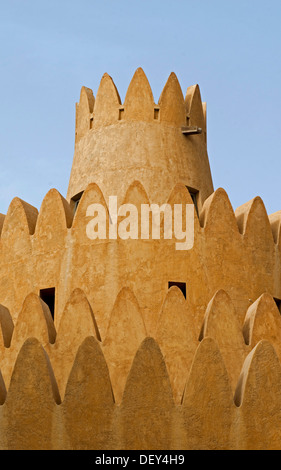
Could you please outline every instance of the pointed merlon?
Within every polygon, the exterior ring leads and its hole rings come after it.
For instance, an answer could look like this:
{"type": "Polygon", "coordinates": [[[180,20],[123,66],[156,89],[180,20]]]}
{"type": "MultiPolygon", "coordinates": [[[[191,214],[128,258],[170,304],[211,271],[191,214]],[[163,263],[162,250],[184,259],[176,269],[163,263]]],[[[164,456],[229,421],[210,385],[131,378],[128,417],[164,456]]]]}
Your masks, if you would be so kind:
{"type": "Polygon", "coordinates": [[[17,197],[11,201],[9,206],[7,214],[3,222],[2,235],[4,239],[6,235],[10,239],[10,232],[16,229],[21,230],[30,235],[34,234],[37,219],[38,215],[38,210],[26,202],[17,197]]]}
{"type": "Polygon", "coordinates": [[[109,369],[115,397],[117,404],[121,401],[127,377],[135,355],[140,345],[146,336],[146,331],[139,305],[132,291],[128,288],[123,288],[118,295],[111,313],[110,319],[105,339],[102,346],[109,369]]]}
{"type": "MultiPolygon", "coordinates": [[[[142,209],[146,207],[150,204],[148,195],[145,189],[140,181],[135,180],[131,183],[126,192],[123,200],[122,204],[126,205],[132,204],[132,212],[135,217],[138,221],[137,228],[133,223],[131,232],[132,237],[138,237],[140,240],[142,237],[142,209]]],[[[119,224],[118,234],[120,235],[120,226],[119,224]]]]}
{"type": "Polygon", "coordinates": [[[84,292],[77,287],[71,294],[69,299],[66,304],[59,324],[55,347],[53,349],[53,365],[61,393],[62,397],[63,396],[68,377],[74,361],[78,349],[86,337],[92,336],[100,342],[100,335],[92,309],[84,292]]]}
{"type": "Polygon", "coordinates": [[[35,394],[42,395],[41,399],[43,400],[44,393],[41,393],[45,390],[56,404],[60,404],[61,402],[60,396],[53,370],[48,356],[40,341],[33,337],[29,337],[23,344],[17,357],[12,376],[8,392],[9,394],[9,403],[11,400],[11,396],[18,390],[19,392],[19,384],[23,385],[22,390],[24,393],[24,388],[27,392],[30,390],[30,386],[37,384],[33,389],[35,394]]]}
{"type": "Polygon", "coordinates": [[[209,303],[206,310],[200,340],[201,340],[205,337],[212,337],[217,343],[219,348],[229,341],[231,342],[231,349],[238,349],[243,348],[243,337],[242,333],[234,306],[230,297],[223,289],[217,291],[209,303]]]}
{"type": "Polygon", "coordinates": [[[280,313],[272,296],[267,293],[265,293],[257,299],[249,308],[246,314],[243,328],[243,332],[246,344],[248,344],[251,348],[255,347],[258,342],[262,340],[268,340],[274,347],[281,361],[281,320],[280,313]]]}
{"type": "Polygon", "coordinates": [[[245,360],[237,386],[234,399],[236,406],[246,405],[253,408],[258,404],[264,402],[265,408],[270,405],[269,395],[274,395],[274,391],[281,402],[281,366],[274,347],[266,340],[261,340],[248,355],[245,360]]]}
{"type": "MultiPolygon", "coordinates": [[[[76,288],[71,294],[69,299],[64,309],[58,330],[57,341],[61,341],[65,342],[66,338],[72,343],[76,343],[80,345],[87,335],[88,336],[93,335],[100,342],[100,335],[92,309],[84,292],[80,288],[76,288]]],[[[78,348],[77,346],[75,353],[76,354],[78,348]]]]}
{"type": "Polygon", "coordinates": [[[37,243],[42,243],[46,238],[49,243],[56,243],[55,237],[60,233],[64,237],[66,229],[71,227],[73,217],[73,213],[68,202],[65,199],[57,190],[53,188],[48,191],[43,200],[40,209],[35,232],[35,238],[37,239],[37,243]]]}
{"type": "Polygon", "coordinates": [[[10,203],[6,217],[5,217],[1,234],[2,248],[2,257],[3,261],[9,262],[22,259],[27,259],[31,257],[31,236],[34,232],[38,214],[37,209],[27,203],[16,197],[10,203]]]}
{"type": "Polygon", "coordinates": [[[7,437],[9,450],[24,450],[31,449],[36,450],[51,449],[51,442],[53,415],[56,406],[61,402],[59,393],[51,365],[48,357],[42,346],[36,338],[29,338],[23,345],[17,357],[6,399],[3,410],[8,421],[8,427],[9,431],[7,437]],[[23,425],[24,422],[24,432],[19,432],[23,425]]]}
{"type": "Polygon", "coordinates": [[[146,191],[144,187],[140,181],[134,180],[130,185],[127,190],[122,203],[125,204],[129,203],[133,203],[139,206],[139,204],[149,204],[149,199],[146,191]]]}
{"type": "Polygon", "coordinates": [[[124,119],[130,121],[142,121],[149,122],[154,120],[154,100],[151,88],[147,78],[145,74],[141,68],[138,68],[135,73],[131,81],[127,91],[124,103],[124,119]]]}
{"type": "MultiPolygon", "coordinates": [[[[99,342],[92,336],[85,338],[79,347],[69,376],[66,391],[64,402],[64,407],[75,407],[74,400],[82,406],[84,400],[91,402],[92,409],[101,410],[114,405],[114,399],[107,365],[99,342]],[[80,398],[76,395],[78,391],[80,398]]],[[[76,410],[80,413],[79,406],[76,410]]]]}
{"type": "Polygon", "coordinates": [[[244,360],[246,353],[246,349],[243,336],[238,317],[230,296],[223,290],[218,290],[207,306],[200,339],[211,337],[216,341],[221,353],[230,378],[231,384],[234,391],[236,386],[244,360]]]}
{"type": "Polygon", "coordinates": [[[263,235],[272,239],[273,237],[271,229],[267,212],[263,202],[260,197],[256,197],[251,200],[236,209],[235,214],[237,222],[239,229],[242,234],[251,233],[251,234],[256,232],[258,227],[259,236],[263,235]]]}
{"type": "Polygon", "coordinates": [[[93,93],[91,89],[84,86],[81,89],[80,97],[80,101],[79,104],[83,104],[89,112],[90,113],[92,113],[94,109],[95,101],[95,97],[94,99],[93,93]]]}
{"type": "Polygon", "coordinates": [[[193,203],[190,193],[187,187],[182,183],[177,183],[175,187],[172,190],[169,197],[167,202],[170,204],[174,204],[178,203],[178,204],[182,203],[191,204],[193,203]]]}
{"type": "Polygon", "coordinates": [[[226,192],[223,188],[218,188],[209,198],[205,200],[202,210],[200,214],[200,223],[202,227],[204,227],[205,231],[211,231],[212,233],[225,232],[232,232],[233,235],[237,235],[239,234],[234,212],[228,196],[226,192]]]}
{"type": "MultiPolygon", "coordinates": [[[[81,230],[82,228],[84,234],[86,233],[85,226],[85,221],[89,221],[88,217],[91,216],[86,214],[90,211],[86,210],[93,204],[102,205],[104,208],[106,221],[108,225],[109,216],[108,211],[108,207],[104,197],[103,193],[100,188],[96,183],[90,183],[86,188],[82,195],[75,213],[72,226],[72,233],[76,234],[77,230],[79,233],[79,237],[83,236],[82,235],[81,230]]],[[[108,227],[105,228],[108,229],[108,227]]]]}
{"type": "Polygon", "coordinates": [[[281,437],[280,425],[281,415],[281,369],[280,362],[272,345],[268,341],[264,340],[259,342],[247,357],[244,363],[238,383],[234,399],[237,407],[239,407],[240,424],[239,429],[240,449],[247,450],[279,450],[281,437]]]}
{"type": "Polygon", "coordinates": [[[56,332],[52,317],[48,306],[34,293],[30,293],[25,299],[14,329],[14,333],[12,339],[12,346],[17,348],[19,350],[25,340],[32,336],[38,339],[43,346],[49,343],[54,344],[56,337],[56,332]]]}
{"type": "Polygon", "coordinates": [[[135,357],[127,380],[122,402],[120,406],[120,414],[119,423],[122,442],[125,449],[146,450],[154,448],[156,450],[170,448],[171,437],[172,415],[174,405],[171,387],[163,356],[158,345],[153,338],[148,337],[142,343],[135,357]]]}
{"type": "Polygon", "coordinates": [[[116,87],[112,79],[108,74],[104,74],[101,80],[96,97],[94,108],[94,112],[93,127],[107,126],[112,124],[118,121],[119,117],[119,111],[121,103],[120,97],[116,87]]]}
{"type": "Polygon", "coordinates": [[[202,129],[205,129],[205,120],[204,116],[202,103],[200,89],[198,85],[195,85],[188,88],[186,93],[185,102],[185,106],[187,118],[187,122],[189,126],[196,126],[202,129]]]}
{"type": "Polygon", "coordinates": [[[113,434],[112,425],[114,406],[114,399],[107,365],[100,346],[97,340],[92,336],[84,339],[78,350],[68,381],[64,400],[62,405],[64,418],[64,424],[68,437],[70,450],[104,450],[113,448],[113,434]],[[80,422],[83,415],[83,424],[79,425],[80,422]]]}
{"type": "Polygon", "coordinates": [[[230,441],[231,426],[235,409],[233,402],[231,387],[222,356],[216,343],[212,338],[205,338],[198,346],[186,385],[183,400],[182,407],[185,435],[185,448],[192,450],[199,449],[212,450],[225,449],[229,447],[230,441]]]}
{"type": "Polygon", "coordinates": [[[179,287],[173,286],[168,292],[164,301],[160,314],[156,331],[155,338],[161,349],[166,364],[172,387],[175,400],[176,403],[181,403],[183,393],[187,377],[190,370],[194,355],[198,345],[198,339],[194,327],[194,315],[190,307],[188,310],[187,303],[179,287]]]}
{"type": "MultiPolygon", "coordinates": [[[[200,202],[198,197],[198,193],[193,192],[193,198],[189,189],[182,183],[177,183],[175,187],[172,190],[168,198],[167,203],[172,206],[176,204],[183,204],[181,205],[194,204],[194,222],[195,232],[197,232],[200,226],[199,221],[199,212],[200,202]]],[[[185,222],[183,221],[183,227],[185,222]]]]}
{"type": "Polygon", "coordinates": [[[77,143],[80,138],[81,138],[90,130],[90,126],[92,115],[94,109],[95,99],[92,90],[88,88],[83,86],[80,93],[80,99],[79,104],[76,105],[76,139],[77,143]]]}
{"type": "Polygon", "coordinates": [[[160,121],[169,124],[176,126],[186,126],[187,123],[186,118],[186,114],[183,94],[179,82],[175,73],[171,73],[164,87],[158,102],[160,109],[160,121]]]}

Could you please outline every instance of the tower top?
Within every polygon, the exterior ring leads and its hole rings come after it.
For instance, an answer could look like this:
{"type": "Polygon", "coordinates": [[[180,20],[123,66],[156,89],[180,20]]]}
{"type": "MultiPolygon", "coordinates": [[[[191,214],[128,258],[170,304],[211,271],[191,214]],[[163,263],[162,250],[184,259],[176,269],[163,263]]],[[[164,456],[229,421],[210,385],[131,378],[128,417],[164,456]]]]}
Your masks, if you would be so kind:
{"type": "Polygon", "coordinates": [[[213,187],[206,146],[206,104],[202,103],[199,85],[188,87],[185,98],[175,73],[171,73],[156,104],[147,77],[142,69],[138,67],[129,85],[123,105],[113,79],[107,74],[103,75],[95,98],[91,89],[83,86],[80,95],[80,100],[76,107],[75,150],[67,197],[70,200],[83,191],[89,183],[95,182],[100,186],[105,195],[114,194],[124,196],[126,188],[135,180],[140,180],[151,199],[161,202],[179,181],[200,193],[199,206],[213,191],[213,187]]]}

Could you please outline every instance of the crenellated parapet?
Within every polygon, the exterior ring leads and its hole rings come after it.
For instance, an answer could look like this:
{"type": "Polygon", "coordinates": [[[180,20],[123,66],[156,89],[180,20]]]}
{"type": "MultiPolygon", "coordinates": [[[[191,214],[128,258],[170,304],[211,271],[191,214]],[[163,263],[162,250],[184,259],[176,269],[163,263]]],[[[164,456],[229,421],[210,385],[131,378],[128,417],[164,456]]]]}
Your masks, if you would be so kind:
{"type": "MultiPolygon", "coordinates": [[[[191,250],[176,252],[174,239],[163,239],[163,219],[161,219],[161,239],[123,239],[117,234],[116,239],[109,239],[110,214],[107,202],[98,186],[92,183],[85,191],[73,217],[69,203],[55,190],[48,191],[39,211],[18,199],[12,201],[5,219],[0,241],[1,253],[0,273],[1,277],[0,291],[2,340],[1,347],[3,354],[1,367],[3,376],[8,383],[20,348],[27,338],[36,337],[52,358],[60,392],[64,393],[68,375],[77,350],[86,335],[90,334],[102,343],[117,401],[121,399],[130,365],[140,342],[147,336],[155,337],[164,355],[175,400],[180,403],[184,387],[182,369],[190,367],[198,342],[209,336],[213,337],[218,345],[228,371],[231,387],[234,388],[247,351],[263,339],[270,341],[280,357],[281,348],[277,334],[281,328],[279,308],[280,292],[276,287],[280,278],[280,240],[276,235],[277,218],[274,214],[273,226],[260,198],[256,198],[234,212],[226,192],[221,187],[208,198],[198,216],[194,207],[194,246],[191,250]],[[105,209],[107,238],[93,240],[87,236],[87,225],[92,218],[86,213],[90,204],[100,204],[105,209]],[[52,314],[40,296],[41,290],[55,288],[55,308],[52,314]],[[178,287],[169,288],[170,281],[180,281],[186,288],[184,297],[178,287]],[[15,242],[19,238],[21,250],[16,248],[15,242]]],[[[122,202],[140,208],[142,204],[150,204],[150,199],[141,183],[136,181],[127,189],[122,202]]],[[[193,204],[185,185],[177,184],[166,202],[170,204],[193,204]]]]}
{"type": "MultiPolygon", "coordinates": [[[[138,211],[138,222],[137,239],[123,239],[116,228],[116,238],[111,237],[112,230],[109,209],[109,200],[95,183],[88,185],[74,214],[72,206],[55,190],[48,191],[39,211],[17,198],[12,201],[4,220],[0,241],[1,256],[0,261],[0,303],[9,309],[13,322],[17,320],[27,293],[39,294],[41,290],[52,288],[56,290],[54,324],[59,325],[66,303],[72,291],[79,287],[84,291],[95,313],[102,338],[107,332],[110,313],[119,291],[124,287],[129,287],[138,298],[148,334],[154,333],[157,326],[157,315],[170,281],[186,284],[186,296],[201,321],[210,298],[220,289],[227,290],[238,312],[240,326],[249,306],[266,291],[278,302],[281,298],[280,236],[278,230],[278,215],[268,216],[262,200],[258,197],[234,211],[226,193],[222,188],[217,189],[205,202],[199,216],[194,206],[194,245],[186,251],[177,251],[175,235],[168,239],[164,238],[165,219],[162,215],[159,231],[159,239],[152,238],[152,228],[150,224],[148,238],[142,238],[140,213],[142,205],[150,207],[151,201],[150,195],[139,181],[135,181],[123,192],[123,198],[118,201],[118,208],[123,204],[133,205],[138,211]],[[89,237],[87,229],[94,216],[88,213],[88,207],[96,203],[104,208],[105,235],[102,239],[89,237]]],[[[178,183],[167,198],[162,200],[160,204],[169,204],[172,208],[176,204],[186,205],[194,203],[185,185],[178,183]]]]}
{"type": "Polygon", "coordinates": [[[68,201],[74,200],[90,183],[95,182],[99,185],[105,196],[114,195],[120,196],[125,189],[136,180],[141,180],[151,194],[152,200],[158,203],[163,196],[167,197],[177,183],[181,182],[198,193],[198,203],[201,207],[205,199],[214,191],[207,153],[206,138],[206,104],[202,103],[199,85],[188,87],[185,97],[175,73],[171,73],[156,104],[148,79],[140,67],[135,73],[130,83],[123,104],[111,76],[105,74],[102,78],[96,95],[88,88],[82,86],[79,102],[76,106],[76,127],[75,150],[67,197],[68,201]]]}
{"type": "Polygon", "coordinates": [[[198,85],[192,86],[187,89],[186,96],[183,95],[182,90],[176,75],[171,73],[156,104],[155,102],[151,88],[146,76],[140,67],[136,71],[130,83],[123,104],[113,80],[108,74],[104,74],[101,81],[95,98],[92,90],[84,86],[81,88],[80,99],[76,106],[76,144],[88,132],[92,129],[96,129],[115,124],[119,121],[138,121],[166,123],[174,127],[197,127],[199,134],[206,132],[206,103],[202,103],[201,98],[200,90],[198,85]]]}
{"type": "MultiPolygon", "coordinates": [[[[237,315],[228,294],[219,290],[210,301],[198,337],[195,331],[193,314],[179,289],[172,287],[167,294],[160,312],[157,331],[154,337],[147,335],[137,300],[129,289],[121,290],[112,311],[107,336],[102,340],[99,335],[98,326],[83,291],[74,291],[67,304],[54,343],[52,337],[43,337],[31,316],[26,316],[27,331],[19,330],[16,323],[10,345],[1,346],[0,411],[1,449],[138,449],[142,450],[203,449],[279,449],[281,444],[279,428],[281,401],[280,389],[281,367],[277,351],[281,344],[281,332],[274,309],[266,312],[262,304],[274,302],[267,293],[246,314],[243,328],[238,326],[237,315]],[[251,341],[248,337],[249,318],[267,314],[266,322],[251,321],[251,341]],[[3,357],[14,358],[8,375],[3,357]],[[118,316],[121,325],[115,324],[118,316]]],[[[25,310],[34,303],[33,294],[26,299],[25,310]]],[[[2,333],[10,334],[9,326],[2,323],[2,333]]],[[[48,320],[44,315],[42,326],[47,328],[48,320]]]]}

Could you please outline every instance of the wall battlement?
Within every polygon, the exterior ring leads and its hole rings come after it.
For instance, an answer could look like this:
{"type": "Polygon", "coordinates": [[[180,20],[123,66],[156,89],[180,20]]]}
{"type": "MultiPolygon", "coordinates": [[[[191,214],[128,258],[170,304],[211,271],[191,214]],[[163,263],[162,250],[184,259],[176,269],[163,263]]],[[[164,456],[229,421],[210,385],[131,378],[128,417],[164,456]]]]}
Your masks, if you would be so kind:
{"type": "MultiPolygon", "coordinates": [[[[16,320],[26,295],[31,292],[39,294],[40,289],[56,287],[55,324],[59,323],[65,303],[73,290],[78,287],[84,291],[95,309],[102,335],[107,328],[108,316],[118,293],[124,287],[130,287],[139,298],[149,333],[154,331],[156,314],[167,290],[169,281],[186,282],[187,295],[191,297],[202,318],[203,311],[213,293],[221,288],[231,293],[242,321],[250,300],[254,301],[266,291],[276,299],[281,299],[280,282],[281,275],[280,262],[280,213],[268,216],[262,200],[258,197],[234,211],[225,191],[220,187],[206,200],[198,218],[195,210],[194,247],[184,253],[175,250],[175,239],[167,240],[162,237],[158,240],[123,240],[118,237],[116,241],[108,238],[109,219],[107,202],[98,186],[92,182],[84,192],[74,216],[70,204],[54,189],[50,190],[45,197],[39,211],[18,198],[13,199],[4,220],[0,241],[1,260],[0,267],[0,303],[11,311],[12,319],[16,320]],[[87,237],[86,229],[91,217],[87,216],[87,208],[94,203],[103,204],[107,215],[107,238],[103,240],[92,240],[87,237]],[[112,266],[118,266],[118,277],[112,275],[112,266]]],[[[150,198],[140,182],[134,182],[125,192],[122,203],[131,203],[138,207],[142,204],[150,204],[150,198]]],[[[185,185],[178,184],[167,199],[160,202],[187,204],[193,202],[185,185]]]]}
{"type": "Polygon", "coordinates": [[[179,290],[173,287],[168,294],[161,313],[155,338],[148,337],[143,326],[139,329],[141,319],[134,310],[128,324],[127,311],[122,308],[132,294],[127,291],[121,292],[112,315],[112,325],[116,316],[120,315],[122,327],[126,324],[121,342],[121,327],[115,336],[110,328],[103,343],[96,336],[96,325],[91,316],[90,323],[85,322],[86,316],[80,318],[83,311],[83,293],[76,291],[67,307],[68,311],[54,343],[37,339],[39,333],[31,329],[28,334],[36,334],[23,340],[21,346],[12,343],[5,351],[15,356],[10,381],[0,378],[0,425],[2,436],[1,449],[152,449],[279,449],[281,439],[279,428],[281,397],[280,392],[281,376],[280,353],[280,315],[269,296],[262,296],[247,315],[252,317],[254,340],[248,346],[236,320],[230,299],[224,291],[219,291],[209,303],[199,341],[194,334],[194,319],[186,309],[185,300],[179,290]],[[71,324],[72,341],[66,346],[63,334],[71,324]],[[82,322],[82,329],[71,318],[70,304],[82,322]],[[271,311],[266,310],[266,303],[272,303],[271,311]],[[119,363],[111,359],[118,355],[119,363]],[[73,329],[78,326],[78,336],[73,329]]]}
{"type": "Polygon", "coordinates": [[[175,74],[171,73],[164,87],[157,104],[155,102],[151,88],[146,76],[140,67],[135,73],[128,88],[125,98],[124,103],[122,104],[118,91],[112,79],[108,74],[104,74],[101,80],[100,85],[95,98],[92,90],[84,86],[81,88],[80,99],[76,106],[76,121],[75,134],[77,142],[90,130],[115,124],[120,121],[139,121],[164,123],[175,127],[190,126],[196,126],[202,129],[203,137],[206,138],[206,103],[202,103],[200,89],[198,85],[189,87],[184,98],[181,87],[175,74]]]}
{"type": "Polygon", "coordinates": [[[147,77],[140,67],[135,73],[130,83],[123,104],[112,78],[106,73],[102,78],[95,98],[91,89],[82,86],[79,102],[76,106],[75,150],[67,195],[67,200],[75,199],[92,182],[98,184],[105,196],[114,195],[120,196],[125,189],[136,180],[142,181],[155,203],[168,196],[176,184],[181,182],[199,193],[198,202],[201,208],[206,198],[213,192],[213,186],[206,146],[206,103],[202,103],[199,85],[189,87],[184,97],[181,87],[175,74],[171,73],[156,105],[147,77]],[[184,134],[182,128],[188,126],[202,129],[202,133],[191,135],[184,134]]]}
{"type": "Polygon", "coordinates": [[[73,165],[66,199],[54,188],[46,194],[39,210],[17,197],[11,201],[6,215],[0,213],[0,449],[138,449],[142,450],[221,449],[281,449],[280,415],[281,405],[281,211],[268,215],[261,197],[256,197],[234,211],[225,189],[219,188],[214,191],[208,158],[206,140],[206,107],[202,102],[198,85],[188,88],[185,99],[175,74],[171,74],[156,105],[149,83],[142,69],[138,69],[130,82],[123,105],[112,79],[107,74],[103,76],[96,97],[90,89],[82,87],[79,103],[76,108],[76,132],[73,165]],[[176,250],[175,237],[164,239],[164,218],[161,219],[160,238],[141,239],[139,218],[139,239],[110,238],[109,196],[118,196],[118,205],[131,204],[140,211],[141,204],[194,204],[194,246],[187,251],[176,250]],[[106,237],[94,239],[88,236],[87,227],[92,218],[87,211],[90,206],[98,203],[105,209],[106,237]],[[184,133],[182,127],[201,127],[202,133],[184,133]]]}

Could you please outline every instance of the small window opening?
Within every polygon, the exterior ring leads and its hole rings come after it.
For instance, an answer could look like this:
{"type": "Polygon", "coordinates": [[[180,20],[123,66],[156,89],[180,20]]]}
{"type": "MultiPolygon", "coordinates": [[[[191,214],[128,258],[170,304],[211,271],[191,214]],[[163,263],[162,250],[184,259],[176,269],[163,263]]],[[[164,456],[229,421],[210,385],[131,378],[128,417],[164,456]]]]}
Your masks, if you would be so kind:
{"type": "Polygon", "coordinates": [[[74,214],[75,214],[80,201],[82,197],[84,191],[81,191],[81,192],[77,194],[73,197],[72,198],[71,200],[73,205],[73,210],[74,214]]]}
{"type": "Polygon", "coordinates": [[[119,118],[117,119],[122,120],[124,116],[124,108],[119,108],[119,118]]]}
{"type": "Polygon", "coordinates": [[[154,118],[155,120],[159,120],[159,115],[160,109],[158,108],[154,108],[154,118]]]}
{"type": "Polygon", "coordinates": [[[274,299],[274,300],[276,304],[279,311],[280,313],[281,311],[281,299],[275,298],[274,299]]]}
{"type": "Polygon", "coordinates": [[[52,288],[42,289],[40,291],[40,297],[48,306],[53,319],[54,319],[55,307],[55,289],[53,286],[52,288]]]}
{"type": "Polygon", "coordinates": [[[169,289],[174,286],[178,287],[182,292],[185,298],[186,298],[186,283],[182,282],[168,282],[168,287],[169,289]]]}
{"type": "Polygon", "coordinates": [[[92,116],[90,119],[90,129],[94,128],[93,127],[93,123],[94,119],[92,116]]]}
{"type": "Polygon", "coordinates": [[[199,218],[198,203],[198,199],[199,191],[191,188],[187,186],[186,186],[189,192],[192,199],[193,203],[194,204],[197,215],[199,218]]]}

